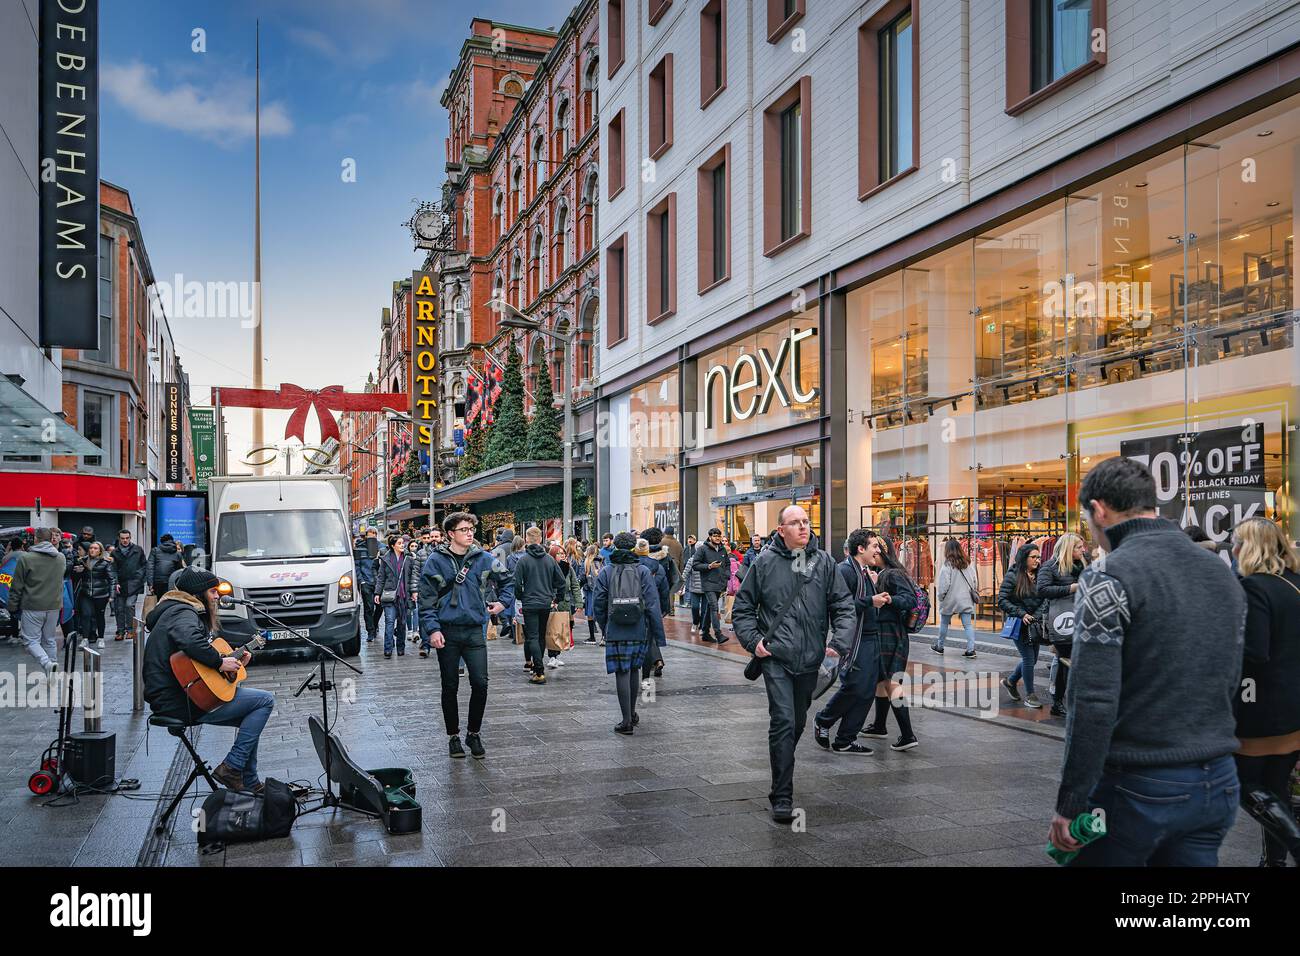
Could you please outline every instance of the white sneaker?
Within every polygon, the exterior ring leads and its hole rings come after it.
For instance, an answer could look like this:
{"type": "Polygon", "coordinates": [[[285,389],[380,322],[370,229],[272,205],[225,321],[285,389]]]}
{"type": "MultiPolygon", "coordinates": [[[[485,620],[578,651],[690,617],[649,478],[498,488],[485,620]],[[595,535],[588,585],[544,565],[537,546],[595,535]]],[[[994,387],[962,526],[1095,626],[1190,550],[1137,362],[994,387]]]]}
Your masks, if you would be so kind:
{"type": "Polygon", "coordinates": [[[549,669],[554,669],[558,665],[559,659],[557,658],[548,658],[545,665],[549,669]]]}
{"type": "Polygon", "coordinates": [[[563,661],[562,657],[551,658],[550,660],[552,667],[560,667],[565,666],[565,662],[563,661]]]}

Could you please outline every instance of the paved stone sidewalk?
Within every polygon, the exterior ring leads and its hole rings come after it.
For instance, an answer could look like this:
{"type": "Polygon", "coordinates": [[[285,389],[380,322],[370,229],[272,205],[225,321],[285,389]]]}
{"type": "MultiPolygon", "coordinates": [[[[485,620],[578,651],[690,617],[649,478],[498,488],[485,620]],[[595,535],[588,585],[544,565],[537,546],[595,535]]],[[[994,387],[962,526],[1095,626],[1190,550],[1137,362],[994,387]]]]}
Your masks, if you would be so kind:
{"type": "MultiPolygon", "coordinates": [[[[351,815],[324,813],[303,817],[288,838],[201,856],[189,826],[189,800],[155,858],[166,866],[323,865],[1051,865],[1043,850],[1062,745],[1042,729],[1007,719],[988,721],[931,710],[913,710],[921,748],[901,755],[880,746],[871,757],[834,756],[819,749],[807,732],[796,756],[796,805],[806,813],[804,833],[769,822],[766,698],[761,685],[744,681],[738,656],[671,643],[653,699],[640,705],[641,725],[630,739],[611,733],[618,716],[612,678],[604,673],[603,649],[579,644],[541,687],[526,684],[520,647],[501,640],[489,645],[491,684],[484,734],[488,759],[450,760],[437,702],[437,662],[414,655],[384,661],[378,642],[362,648],[363,678],[338,669],[341,699],[336,730],[363,767],[411,767],[424,811],[420,833],[389,837],[379,823],[351,815]]],[[[0,864],[132,865],[146,842],[155,801],[89,795],[71,809],[42,808],[24,789],[41,739],[53,734],[53,716],[0,711],[0,864]]],[[[312,664],[283,660],[256,665],[249,682],[276,693],[277,708],[261,741],[262,775],[316,782],[322,772],[307,734],[306,718],[320,709],[318,696],[290,697],[312,664]]],[[[147,757],[143,754],[143,719],[129,714],[129,645],[109,643],[109,695],[126,692],[105,718],[105,728],[119,731],[119,774],[141,777],[144,791],[157,792],[176,749],[169,737],[154,731],[147,757]]],[[[1254,865],[1258,849],[1255,825],[1240,818],[1220,857],[1225,865],[1254,865]]],[[[205,727],[198,748],[213,764],[223,756],[234,731],[205,727]]],[[[13,668],[20,652],[0,646],[0,670],[13,668]]]]}

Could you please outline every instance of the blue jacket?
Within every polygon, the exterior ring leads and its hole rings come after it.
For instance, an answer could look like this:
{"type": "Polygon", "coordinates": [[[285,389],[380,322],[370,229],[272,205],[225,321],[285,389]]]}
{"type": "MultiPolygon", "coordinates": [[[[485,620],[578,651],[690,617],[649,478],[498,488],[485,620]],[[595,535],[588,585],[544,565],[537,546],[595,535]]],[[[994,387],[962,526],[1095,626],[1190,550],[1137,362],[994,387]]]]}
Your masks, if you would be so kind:
{"type": "Polygon", "coordinates": [[[482,627],[488,620],[487,604],[493,591],[496,599],[510,609],[514,602],[514,581],[502,563],[477,545],[472,546],[462,560],[469,569],[464,581],[439,599],[438,595],[444,585],[454,582],[458,572],[457,557],[452,553],[448,544],[442,544],[432,551],[424,564],[419,580],[419,617],[421,625],[428,634],[442,630],[444,626],[482,627]]]}
{"type": "Polygon", "coordinates": [[[638,555],[638,563],[650,570],[659,596],[659,607],[661,615],[667,613],[671,610],[671,603],[670,590],[666,571],[663,566],[662,562],[652,557],[644,555],[638,555]]]}
{"type": "MultiPolygon", "coordinates": [[[[585,571],[586,562],[584,561],[578,568],[579,580],[584,592],[584,612],[587,617],[595,619],[594,602],[596,581],[599,570],[589,574],[585,571]]],[[[602,567],[606,564],[603,560],[598,559],[598,564],[602,567]]]]}
{"type": "Polygon", "coordinates": [[[659,646],[666,646],[666,640],[660,611],[659,592],[651,571],[630,551],[616,549],[612,552],[610,560],[596,578],[593,601],[595,616],[607,641],[616,642],[643,642],[652,636],[659,646]],[[635,625],[618,624],[609,618],[609,590],[613,568],[618,565],[637,565],[646,612],[635,625]]]}
{"type": "Polygon", "coordinates": [[[354,543],[352,550],[358,585],[373,588],[375,581],[375,559],[370,556],[368,548],[362,538],[354,543]]]}

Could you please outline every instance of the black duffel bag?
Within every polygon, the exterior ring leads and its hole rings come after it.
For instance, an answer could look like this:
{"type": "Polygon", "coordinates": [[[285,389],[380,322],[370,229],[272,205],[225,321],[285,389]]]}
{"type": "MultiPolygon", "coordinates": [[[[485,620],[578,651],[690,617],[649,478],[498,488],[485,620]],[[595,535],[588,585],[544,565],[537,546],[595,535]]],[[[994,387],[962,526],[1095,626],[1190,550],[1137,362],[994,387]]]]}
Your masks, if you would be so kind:
{"type": "Polygon", "coordinates": [[[288,836],[298,813],[298,805],[287,785],[279,780],[267,778],[263,794],[243,793],[220,788],[207,797],[203,803],[201,824],[198,835],[199,846],[265,840],[288,836]]]}

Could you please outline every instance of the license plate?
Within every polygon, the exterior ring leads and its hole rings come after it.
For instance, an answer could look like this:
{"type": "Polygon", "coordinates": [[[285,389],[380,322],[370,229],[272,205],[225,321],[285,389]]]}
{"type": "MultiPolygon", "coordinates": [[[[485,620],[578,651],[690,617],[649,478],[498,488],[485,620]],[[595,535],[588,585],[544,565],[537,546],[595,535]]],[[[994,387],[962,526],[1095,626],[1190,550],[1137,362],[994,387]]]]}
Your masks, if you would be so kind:
{"type": "Polygon", "coordinates": [[[309,630],[305,629],[296,629],[294,630],[271,630],[267,632],[267,637],[269,641],[285,640],[309,636],[309,630]]]}

